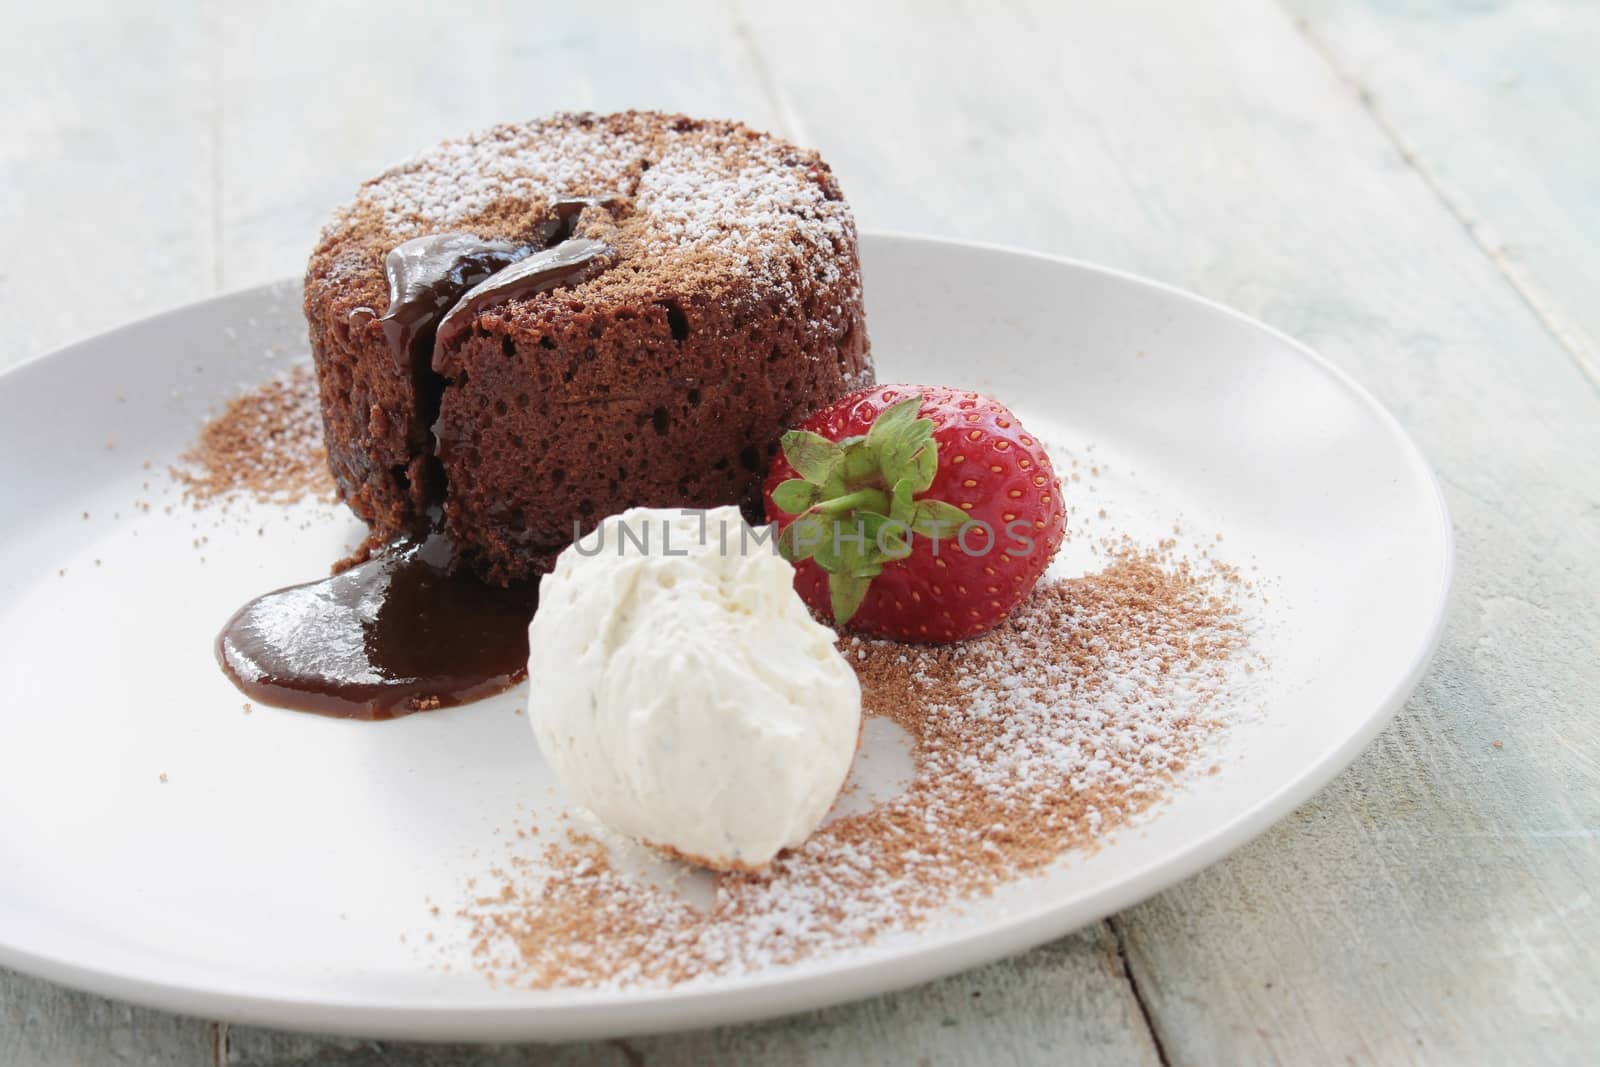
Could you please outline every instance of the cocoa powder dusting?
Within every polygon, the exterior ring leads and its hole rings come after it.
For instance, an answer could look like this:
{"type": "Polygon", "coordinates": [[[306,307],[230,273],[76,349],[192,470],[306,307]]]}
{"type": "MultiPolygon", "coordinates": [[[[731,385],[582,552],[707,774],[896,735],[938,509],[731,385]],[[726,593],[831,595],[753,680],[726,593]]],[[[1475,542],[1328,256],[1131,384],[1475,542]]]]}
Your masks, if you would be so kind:
{"type": "Polygon", "coordinates": [[[171,473],[189,503],[201,506],[243,495],[263,503],[282,504],[335,500],[335,491],[322,438],[323,431],[315,377],[309,365],[303,364],[230,400],[222,412],[204,425],[195,445],[181,455],[171,473]]]}
{"type": "Polygon", "coordinates": [[[1211,565],[1191,565],[1169,550],[1143,551],[1124,544],[1099,573],[1043,583],[1011,619],[991,634],[960,645],[933,647],[847,639],[841,648],[859,671],[866,712],[892,719],[910,735],[917,772],[903,792],[867,811],[837,818],[761,873],[718,875],[710,907],[699,909],[673,891],[618,870],[600,841],[572,831],[537,858],[515,856],[492,872],[493,890],[478,894],[457,916],[470,926],[474,963],[494,982],[529,987],[662,985],[758,970],[865,944],[891,931],[914,928],[1012,879],[1036,874],[1074,850],[1091,849],[1158,802],[1221,725],[1222,703],[1237,701],[1251,665],[1237,582],[1211,565]]]}

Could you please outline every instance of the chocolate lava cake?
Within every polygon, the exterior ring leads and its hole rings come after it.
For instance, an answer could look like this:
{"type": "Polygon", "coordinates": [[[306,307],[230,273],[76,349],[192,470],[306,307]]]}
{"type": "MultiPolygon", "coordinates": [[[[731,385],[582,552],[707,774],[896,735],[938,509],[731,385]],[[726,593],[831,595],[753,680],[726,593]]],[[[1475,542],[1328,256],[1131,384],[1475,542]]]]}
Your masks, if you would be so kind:
{"type": "Polygon", "coordinates": [[[704,507],[740,502],[760,481],[782,432],[810,412],[872,381],[853,218],[827,165],[814,153],[734,123],[630,111],[608,116],[573,114],[494,129],[438,147],[367,182],[324,232],[307,269],[305,301],[331,466],[343,497],[381,539],[410,532],[440,513],[456,547],[489,579],[503,583],[541,573],[581,527],[634,505],[704,507]]]}

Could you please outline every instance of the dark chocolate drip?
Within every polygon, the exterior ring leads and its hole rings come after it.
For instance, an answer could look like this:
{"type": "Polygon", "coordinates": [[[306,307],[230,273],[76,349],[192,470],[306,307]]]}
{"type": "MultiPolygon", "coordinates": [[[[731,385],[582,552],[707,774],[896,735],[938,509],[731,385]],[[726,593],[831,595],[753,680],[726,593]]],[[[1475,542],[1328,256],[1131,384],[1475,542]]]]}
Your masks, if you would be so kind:
{"type": "Polygon", "coordinates": [[[539,245],[522,242],[487,240],[468,233],[444,233],[417,238],[398,245],[386,256],[385,269],[389,287],[389,308],[380,320],[393,357],[406,370],[431,364],[434,327],[465,292],[503,268],[533,253],[539,245]]]}
{"type": "MultiPolygon", "coordinates": [[[[445,536],[436,532],[421,540],[406,537],[389,544],[368,561],[325,579],[264,594],[237,611],[217,639],[216,650],[225,672],[248,697],[266,704],[339,717],[389,719],[415,711],[462,704],[503,691],[526,677],[527,629],[537,603],[537,581],[508,590],[485,584],[458,562],[445,536]]],[[[557,200],[526,242],[488,240],[466,233],[437,234],[402,243],[385,259],[391,301],[380,321],[396,364],[412,377],[417,403],[413,447],[427,448],[445,380],[433,370],[434,354],[491,304],[574,284],[592,275],[610,249],[602,242],[572,238],[582,211],[622,199],[609,194],[557,200]]],[[[436,502],[445,490],[438,461],[428,497],[436,502]]],[[[369,307],[352,311],[351,324],[375,315],[369,307]]]]}
{"type": "Polygon", "coordinates": [[[388,545],[374,558],[331,577],[263,595],[236,612],[217,640],[217,654],[226,673],[245,694],[261,703],[339,717],[386,720],[415,711],[470,702],[508,689],[525,677],[528,653],[527,628],[537,602],[537,581],[509,589],[490,586],[456,563],[448,540],[436,533],[421,541],[406,538],[388,545]]]}
{"type": "Polygon", "coordinates": [[[612,250],[604,242],[576,237],[536,253],[499,271],[467,292],[438,325],[434,352],[449,347],[478,315],[493,305],[580,283],[597,273],[603,259],[612,250]]]}
{"type": "MultiPolygon", "coordinates": [[[[444,381],[431,371],[434,336],[439,321],[466,291],[500,269],[534,252],[538,246],[524,241],[488,240],[469,233],[441,233],[418,238],[400,244],[387,254],[385,267],[389,288],[389,306],[379,321],[397,368],[410,379],[414,398],[414,413],[407,430],[409,452],[426,456],[433,452],[431,427],[436,418],[444,381]]],[[[444,475],[438,464],[426,462],[418,489],[423,499],[436,501],[442,496],[444,475]]],[[[373,314],[370,308],[358,308],[351,316],[352,326],[373,314]]]]}
{"type": "MultiPolygon", "coordinates": [[[[434,234],[409,240],[390,250],[384,262],[389,291],[388,309],[379,319],[394,359],[404,369],[416,369],[431,364],[435,329],[447,312],[470,290],[503,269],[536,252],[571,240],[583,211],[594,206],[609,210],[626,202],[620,193],[562,198],[553,202],[526,240],[494,240],[459,232],[434,234]]],[[[370,307],[353,310],[352,321],[374,315],[370,307]]]]}

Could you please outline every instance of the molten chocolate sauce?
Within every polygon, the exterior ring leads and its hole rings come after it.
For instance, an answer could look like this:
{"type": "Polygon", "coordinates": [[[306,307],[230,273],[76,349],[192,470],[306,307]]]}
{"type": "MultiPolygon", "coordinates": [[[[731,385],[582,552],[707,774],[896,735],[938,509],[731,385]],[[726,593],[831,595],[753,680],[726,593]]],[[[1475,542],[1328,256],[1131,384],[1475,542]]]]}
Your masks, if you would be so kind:
{"type": "MultiPolygon", "coordinates": [[[[609,208],[626,200],[619,193],[559,199],[550,204],[545,218],[536,224],[528,240],[493,240],[462,232],[442,233],[416,238],[394,247],[385,258],[385,271],[389,288],[389,308],[379,319],[393,355],[401,368],[415,370],[431,365],[435,330],[442,318],[471,289],[503,269],[535,253],[571,240],[582,212],[590,207],[609,208]]],[[[357,308],[352,315],[373,316],[372,308],[357,308]]]]}
{"type": "Polygon", "coordinates": [[[597,273],[603,257],[611,252],[610,247],[600,241],[579,238],[568,240],[527,257],[499,271],[467,292],[438,324],[434,350],[450,346],[480,313],[497,304],[576,284],[597,273]]]}
{"type": "Polygon", "coordinates": [[[217,653],[226,674],[250,697],[266,704],[333,716],[375,720],[478,700],[509,688],[525,678],[528,653],[527,632],[537,601],[537,581],[506,590],[481,582],[465,567],[456,567],[451,547],[441,534],[421,540],[405,539],[390,544],[373,558],[332,577],[262,595],[237,612],[217,638],[217,653]]]}
{"type": "MultiPolygon", "coordinates": [[[[385,720],[416,711],[470,702],[505,690],[526,677],[527,629],[537,603],[537,581],[507,590],[484,583],[457,560],[451,544],[437,531],[423,539],[406,538],[390,543],[369,560],[329,578],[264,594],[237,612],[218,637],[216,647],[223,669],[243,692],[262,703],[339,717],[385,720]]],[[[557,200],[526,241],[487,240],[468,233],[437,234],[404,242],[386,257],[390,304],[380,321],[396,363],[414,379],[419,410],[418,433],[429,432],[444,380],[431,370],[437,348],[452,342],[479,314],[495,304],[575,284],[597,273],[610,249],[600,242],[572,237],[583,209],[620,202],[617,195],[557,200]]],[[[361,307],[351,314],[371,318],[373,310],[361,307]]]]}
{"type": "Polygon", "coordinates": [[[505,267],[533,253],[538,246],[524,242],[486,240],[467,233],[442,233],[406,241],[389,252],[384,263],[389,286],[389,310],[379,319],[394,357],[404,370],[430,366],[434,343],[434,328],[464,292],[505,267]]]}

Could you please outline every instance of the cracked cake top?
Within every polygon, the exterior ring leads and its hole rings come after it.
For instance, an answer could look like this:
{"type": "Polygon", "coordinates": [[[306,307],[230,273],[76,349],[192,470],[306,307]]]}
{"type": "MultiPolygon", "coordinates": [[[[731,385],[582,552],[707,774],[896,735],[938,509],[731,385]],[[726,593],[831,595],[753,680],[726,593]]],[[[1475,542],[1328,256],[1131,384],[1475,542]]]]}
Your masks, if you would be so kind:
{"type": "MultiPolygon", "coordinates": [[[[607,116],[569,112],[533,122],[502,125],[438,145],[367,182],[325,228],[310,265],[307,285],[335,287],[328,297],[381,308],[386,300],[383,258],[398,243],[427,234],[459,230],[486,238],[519,237],[539,223],[551,203],[564,198],[621,194],[626,203],[620,212],[586,211],[576,233],[604,241],[616,251],[613,267],[580,287],[585,298],[628,300],[649,297],[668,273],[678,294],[696,288],[715,293],[757,282],[782,290],[820,269],[829,272],[840,253],[854,254],[855,224],[830,170],[816,153],[730,121],[705,121],[663,113],[629,111],[607,116]]],[[[808,281],[830,284],[838,278],[818,277],[808,281]]]]}

